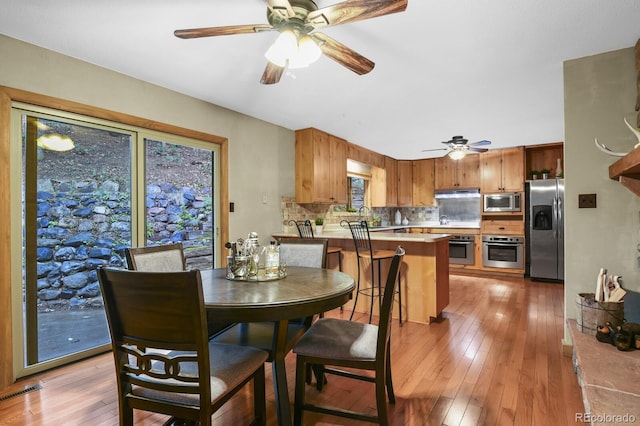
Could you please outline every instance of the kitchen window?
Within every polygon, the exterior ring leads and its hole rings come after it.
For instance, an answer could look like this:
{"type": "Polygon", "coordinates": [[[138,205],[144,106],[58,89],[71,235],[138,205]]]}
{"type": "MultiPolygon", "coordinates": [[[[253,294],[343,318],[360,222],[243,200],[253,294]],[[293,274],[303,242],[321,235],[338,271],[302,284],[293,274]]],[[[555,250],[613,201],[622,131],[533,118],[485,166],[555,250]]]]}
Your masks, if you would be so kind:
{"type": "Polygon", "coordinates": [[[370,206],[371,204],[370,190],[371,168],[369,165],[352,160],[347,160],[347,187],[348,203],[347,207],[357,210],[364,206],[370,206]]]}

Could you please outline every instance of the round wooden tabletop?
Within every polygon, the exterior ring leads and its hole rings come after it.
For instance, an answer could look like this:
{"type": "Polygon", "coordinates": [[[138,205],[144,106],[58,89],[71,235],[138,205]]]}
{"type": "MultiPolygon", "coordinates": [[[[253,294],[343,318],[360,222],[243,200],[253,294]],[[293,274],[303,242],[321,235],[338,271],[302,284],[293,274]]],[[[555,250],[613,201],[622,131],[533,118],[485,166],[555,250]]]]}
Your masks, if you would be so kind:
{"type": "Polygon", "coordinates": [[[350,299],[355,286],[353,277],[338,271],[327,269],[288,266],[286,278],[272,281],[235,281],[226,279],[226,269],[201,270],[205,307],[215,311],[216,319],[221,321],[238,322],[271,321],[304,317],[330,310],[343,305],[350,299]]]}

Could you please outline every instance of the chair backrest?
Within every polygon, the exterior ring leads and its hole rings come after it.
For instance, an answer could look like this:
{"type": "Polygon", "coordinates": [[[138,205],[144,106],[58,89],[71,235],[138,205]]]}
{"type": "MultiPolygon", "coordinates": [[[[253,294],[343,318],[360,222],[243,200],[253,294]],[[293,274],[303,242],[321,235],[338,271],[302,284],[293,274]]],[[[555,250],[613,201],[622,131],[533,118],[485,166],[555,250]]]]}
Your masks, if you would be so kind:
{"type": "Polygon", "coordinates": [[[151,272],[176,272],[186,270],[186,263],[184,255],[183,247],[181,243],[171,243],[173,244],[133,248],[127,248],[125,252],[128,268],[131,270],[151,272]]]}
{"type": "Polygon", "coordinates": [[[392,314],[397,283],[401,264],[405,251],[400,245],[396,249],[396,253],[392,259],[389,268],[383,296],[378,327],[377,357],[383,357],[389,344],[392,314]]]}
{"type": "Polygon", "coordinates": [[[341,224],[343,226],[347,225],[351,232],[353,239],[355,247],[356,253],[359,256],[366,255],[373,256],[373,252],[370,237],[369,229],[366,221],[352,222],[343,221],[341,224]]]}
{"type": "Polygon", "coordinates": [[[293,220],[289,221],[290,226],[293,223],[296,227],[298,231],[300,238],[308,238],[313,239],[314,237],[311,221],[307,219],[308,220],[302,221],[295,221],[293,220]]]}
{"type": "Polygon", "coordinates": [[[97,271],[111,336],[112,349],[115,356],[120,403],[137,408],[155,411],[169,395],[181,394],[192,410],[198,410],[206,417],[211,415],[211,391],[209,353],[206,316],[203,300],[203,293],[199,271],[177,272],[142,272],[100,267],[97,271]]]}
{"type": "Polygon", "coordinates": [[[287,266],[303,266],[321,268],[326,268],[326,259],[328,239],[287,238],[280,241],[280,261],[286,263],[287,266]]]}

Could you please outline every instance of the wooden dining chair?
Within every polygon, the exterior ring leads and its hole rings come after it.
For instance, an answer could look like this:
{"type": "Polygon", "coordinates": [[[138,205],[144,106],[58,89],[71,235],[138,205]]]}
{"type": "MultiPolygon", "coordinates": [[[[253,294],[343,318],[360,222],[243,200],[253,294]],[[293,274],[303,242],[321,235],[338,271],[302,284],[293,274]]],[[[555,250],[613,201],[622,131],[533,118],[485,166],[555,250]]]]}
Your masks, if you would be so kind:
{"type": "MultiPolygon", "coordinates": [[[[218,335],[213,337],[212,341],[256,347],[265,351],[269,354],[268,361],[272,362],[274,358],[274,339],[276,323],[270,322],[254,322],[252,323],[239,323],[225,330],[218,335]]],[[[326,248],[328,243],[328,239],[299,239],[287,238],[280,241],[280,256],[281,262],[285,262],[287,266],[302,266],[318,268],[326,268],[326,248]]],[[[306,317],[288,320],[285,353],[289,352],[298,340],[311,325],[314,317],[306,317]]]]}
{"type": "Polygon", "coordinates": [[[173,243],[171,244],[131,248],[125,249],[125,254],[127,265],[130,270],[164,272],[173,272],[186,270],[186,263],[182,243],[173,243]]]}
{"type": "Polygon", "coordinates": [[[395,288],[400,265],[404,254],[404,248],[398,247],[390,265],[384,291],[382,306],[378,325],[369,324],[334,318],[322,318],[316,321],[294,346],[293,350],[296,355],[296,376],[294,414],[294,425],[303,425],[303,411],[309,411],[388,425],[387,405],[386,400],[395,403],[391,371],[390,346],[391,315],[393,307],[395,288]],[[305,403],[305,388],[307,365],[321,366],[321,372],[375,383],[376,415],[356,412],[332,406],[324,406],[305,403]],[[369,374],[357,370],[374,371],[373,377],[369,374]]]}
{"type": "MultiPolygon", "coordinates": [[[[300,238],[308,238],[312,239],[315,238],[311,221],[307,219],[304,221],[300,221],[290,220],[288,225],[295,225],[298,231],[300,238]]],[[[342,247],[328,246],[327,249],[327,255],[337,255],[338,265],[339,271],[342,271],[342,247]]]]}
{"type": "Polygon", "coordinates": [[[238,346],[209,343],[208,339],[202,285],[199,271],[171,272],[142,272],[100,267],[97,271],[109,327],[116,370],[120,421],[120,425],[133,425],[133,409],[160,413],[205,425],[211,425],[211,415],[249,382],[253,382],[254,424],[266,425],[265,377],[264,364],[268,354],[258,349],[238,346]]]}
{"type": "MultiPolygon", "coordinates": [[[[174,243],[164,245],[130,248],[125,249],[125,255],[129,269],[145,272],[177,272],[186,270],[186,262],[182,243],[174,243]]],[[[229,323],[221,322],[215,318],[213,314],[207,311],[208,336],[212,337],[229,327],[234,323],[229,323]]]]}

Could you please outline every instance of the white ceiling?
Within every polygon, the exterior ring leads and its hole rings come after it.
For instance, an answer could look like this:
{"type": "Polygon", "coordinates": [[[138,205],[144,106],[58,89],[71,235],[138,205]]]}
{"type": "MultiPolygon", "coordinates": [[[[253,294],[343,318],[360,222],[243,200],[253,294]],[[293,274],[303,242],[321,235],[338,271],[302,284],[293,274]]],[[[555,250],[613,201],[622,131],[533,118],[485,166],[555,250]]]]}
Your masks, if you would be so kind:
{"type": "MultiPolygon", "coordinates": [[[[267,23],[265,0],[114,0],[99,2],[83,0],[0,0],[0,33],[162,86],[293,130],[312,126],[400,160],[441,156],[444,152],[422,153],[423,149],[438,148],[453,135],[463,135],[471,141],[489,139],[496,148],[563,141],[563,61],[632,46],[640,36],[640,0],[409,0],[407,11],[321,30],[376,63],[374,71],[360,77],[325,56],[310,67],[282,77],[279,84],[268,86],[259,83],[266,61],[263,54],[278,35],[272,32],[184,40],[174,37],[173,30],[185,28],[267,23]]],[[[317,0],[318,7],[330,6],[339,0],[317,0]]],[[[634,105],[629,105],[629,118],[634,117],[634,105]]]]}

